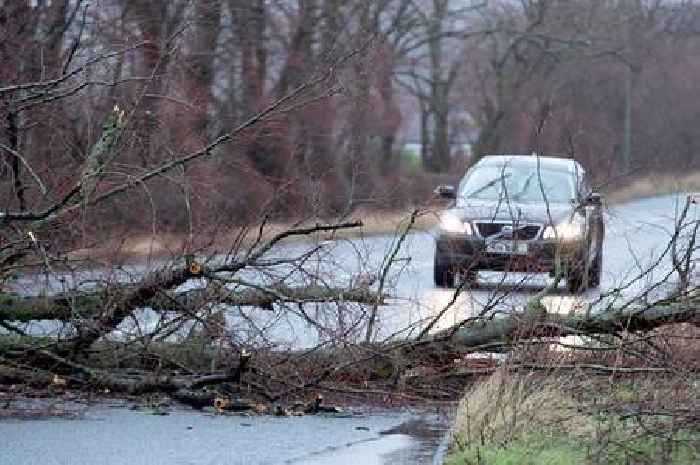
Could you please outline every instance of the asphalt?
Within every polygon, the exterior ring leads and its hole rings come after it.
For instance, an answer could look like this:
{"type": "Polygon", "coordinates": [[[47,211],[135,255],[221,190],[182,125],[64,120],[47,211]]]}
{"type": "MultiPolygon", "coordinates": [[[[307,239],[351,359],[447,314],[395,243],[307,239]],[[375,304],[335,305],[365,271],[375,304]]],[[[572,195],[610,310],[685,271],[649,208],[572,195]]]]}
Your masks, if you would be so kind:
{"type": "MultiPolygon", "coordinates": [[[[392,414],[340,419],[309,417],[284,419],[268,418],[223,418],[188,412],[178,412],[164,418],[123,410],[89,412],[84,420],[46,420],[27,422],[0,422],[0,465],[9,464],[176,464],[369,463],[433,463],[432,454],[424,451],[437,449],[440,441],[423,439],[411,434],[379,435],[380,431],[416,418],[392,414]]],[[[520,307],[551,282],[547,276],[511,275],[480,273],[480,286],[457,297],[453,304],[454,291],[435,288],[432,282],[434,241],[431,233],[409,234],[396,254],[383,289],[392,295],[388,305],[377,308],[376,340],[410,336],[443,312],[435,329],[445,328],[484,311],[510,311],[520,307]]],[[[601,287],[579,295],[571,295],[562,287],[546,294],[543,301],[550,311],[579,312],[598,301],[595,312],[634,301],[652,284],[668,279],[656,292],[661,295],[673,286],[670,261],[664,254],[685,195],[636,200],[607,209],[607,231],[604,247],[603,277],[601,287]]],[[[272,342],[298,348],[333,339],[363,339],[368,308],[350,303],[307,305],[303,315],[293,306],[262,312],[257,309],[242,309],[245,314],[231,321],[237,337],[250,342],[272,342]]],[[[302,283],[318,276],[335,286],[351,286],[354,280],[378,273],[395,247],[397,238],[388,235],[314,244],[293,244],[272,251],[267,258],[273,259],[293,256],[318,247],[302,268],[280,267],[274,274],[249,273],[246,278],[259,282],[290,274],[293,282],[302,283]]],[[[33,332],[56,331],[57,327],[50,322],[34,323],[33,332]]],[[[156,315],[144,312],[140,324],[155,324],[156,315]]],[[[700,214],[694,207],[690,214],[693,219],[700,214]]],[[[139,274],[145,269],[134,269],[130,273],[139,274]]],[[[120,331],[130,331],[129,322],[120,331]]]]}
{"type": "MultiPolygon", "coordinates": [[[[687,196],[680,195],[643,199],[611,206],[606,209],[606,235],[603,246],[603,273],[600,287],[580,294],[570,294],[563,283],[546,294],[542,301],[550,312],[564,313],[590,311],[598,312],[636,302],[653,287],[648,298],[661,296],[673,289],[677,277],[672,271],[668,247],[679,214],[687,196]]],[[[547,274],[479,272],[478,288],[469,289],[455,297],[454,289],[435,288],[433,282],[434,232],[416,232],[407,236],[395,257],[385,282],[384,291],[390,295],[389,304],[378,309],[378,330],[375,337],[379,339],[411,336],[442,313],[434,327],[436,331],[484,312],[506,312],[521,308],[534,296],[554,282],[547,274]]],[[[303,273],[296,271],[299,281],[307,279],[305,275],[321,276],[325,280],[338,286],[349,286],[358,279],[380,275],[383,265],[396,247],[398,238],[394,236],[374,236],[317,244],[321,249],[306,265],[303,273]]],[[[364,337],[364,326],[353,327],[367,311],[348,304],[341,309],[325,309],[322,320],[331,330],[312,338],[299,337],[299,326],[292,325],[279,334],[280,340],[293,344],[312,345],[325,337],[340,334],[357,338],[364,337]]],[[[297,255],[309,249],[310,245],[297,244],[277,251],[277,257],[297,255]]],[[[688,219],[700,217],[700,207],[692,206],[688,219]]],[[[310,333],[320,333],[311,326],[310,333]]]]}

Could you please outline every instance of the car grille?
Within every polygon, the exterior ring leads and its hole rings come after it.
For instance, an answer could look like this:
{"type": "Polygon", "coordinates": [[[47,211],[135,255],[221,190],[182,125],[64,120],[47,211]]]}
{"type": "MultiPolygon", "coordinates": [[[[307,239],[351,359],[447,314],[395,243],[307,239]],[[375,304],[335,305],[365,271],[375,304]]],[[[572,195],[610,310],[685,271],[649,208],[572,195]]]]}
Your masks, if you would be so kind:
{"type": "Polygon", "coordinates": [[[487,238],[501,233],[501,237],[505,239],[520,240],[531,240],[537,237],[541,229],[541,225],[525,224],[518,225],[516,230],[516,225],[512,223],[484,222],[476,222],[475,224],[478,232],[481,237],[487,238]],[[504,226],[507,229],[504,231],[504,226]]]}

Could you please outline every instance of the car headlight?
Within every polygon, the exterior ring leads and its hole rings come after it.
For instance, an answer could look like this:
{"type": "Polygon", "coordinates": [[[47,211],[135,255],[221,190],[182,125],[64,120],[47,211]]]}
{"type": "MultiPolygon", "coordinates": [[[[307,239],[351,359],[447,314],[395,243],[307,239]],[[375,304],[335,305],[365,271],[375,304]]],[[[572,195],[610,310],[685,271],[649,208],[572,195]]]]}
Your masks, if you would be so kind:
{"type": "Polygon", "coordinates": [[[443,231],[450,233],[473,235],[473,230],[471,224],[463,221],[454,215],[449,213],[445,213],[441,215],[440,222],[440,226],[443,231]]]}
{"type": "Polygon", "coordinates": [[[548,239],[571,240],[582,238],[585,233],[585,220],[577,216],[570,220],[565,221],[553,227],[552,225],[546,227],[543,233],[543,239],[548,239]]]}

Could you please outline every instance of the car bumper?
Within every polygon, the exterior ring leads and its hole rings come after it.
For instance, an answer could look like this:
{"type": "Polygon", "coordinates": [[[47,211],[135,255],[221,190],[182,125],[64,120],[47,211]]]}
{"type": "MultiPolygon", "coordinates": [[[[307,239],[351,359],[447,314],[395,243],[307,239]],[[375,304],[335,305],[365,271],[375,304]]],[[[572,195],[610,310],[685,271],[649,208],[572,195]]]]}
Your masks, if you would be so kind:
{"type": "Polygon", "coordinates": [[[527,245],[527,253],[495,253],[487,251],[487,240],[476,236],[440,234],[436,239],[436,256],[443,265],[480,270],[537,272],[555,272],[558,266],[564,266],[569,267],[581,260],[585,256],[586,244],[584,240],[579,240],[560,242],[553,240],[536,239],[521,242],[527,245]]]}

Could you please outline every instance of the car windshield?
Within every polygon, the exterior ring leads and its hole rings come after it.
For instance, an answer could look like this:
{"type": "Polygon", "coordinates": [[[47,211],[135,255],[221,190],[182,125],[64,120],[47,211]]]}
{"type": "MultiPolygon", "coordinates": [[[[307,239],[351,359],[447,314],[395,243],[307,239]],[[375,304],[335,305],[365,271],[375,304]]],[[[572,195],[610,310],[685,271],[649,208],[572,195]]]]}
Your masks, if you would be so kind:
{"type": "Polygon", "coordinates": [[[485,165],[473,167],[461,183],[459,191],[459,197],[486,200],[496,200],[509,198],[514,201],[533,202],[546,200],[550,202],[566,202],[574,198],[575,189],[573,176],[567,171],[548,168],[542,165],[538,168],[536,164],[509,164],[500,165],[485,165]]]}

